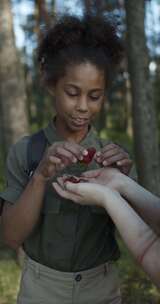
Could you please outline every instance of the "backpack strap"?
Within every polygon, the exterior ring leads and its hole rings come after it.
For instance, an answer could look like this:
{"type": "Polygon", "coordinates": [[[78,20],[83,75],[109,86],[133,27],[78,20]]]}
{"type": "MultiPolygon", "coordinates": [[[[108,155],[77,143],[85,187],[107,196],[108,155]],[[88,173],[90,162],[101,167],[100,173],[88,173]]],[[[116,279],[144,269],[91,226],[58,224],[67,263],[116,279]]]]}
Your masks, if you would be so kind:
{"type": "Polygon", "coordinates": [[[27,174],[30,178],[32,176],[40,161],[41,160],[44,153],[45,149],[47,145],[47,139],[43,130],[41,130],[36,133],[32,135],[31,136],[28,143],[27,150],[27,159],[28,167],[27,174]]]}

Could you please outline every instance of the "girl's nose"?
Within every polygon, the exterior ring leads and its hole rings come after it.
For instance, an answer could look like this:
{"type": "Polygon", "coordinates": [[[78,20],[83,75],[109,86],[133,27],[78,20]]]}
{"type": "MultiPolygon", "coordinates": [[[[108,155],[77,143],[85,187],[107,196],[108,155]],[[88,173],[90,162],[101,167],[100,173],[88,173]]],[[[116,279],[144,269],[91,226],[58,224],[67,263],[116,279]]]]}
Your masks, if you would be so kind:
{"type": "Polygon", "coordinates": [[[77,106],[77,110],[80,110],[78,111],[84,112],[88,111],[88,107],[87,96],[82,96],[78,99],[77,106]]]}

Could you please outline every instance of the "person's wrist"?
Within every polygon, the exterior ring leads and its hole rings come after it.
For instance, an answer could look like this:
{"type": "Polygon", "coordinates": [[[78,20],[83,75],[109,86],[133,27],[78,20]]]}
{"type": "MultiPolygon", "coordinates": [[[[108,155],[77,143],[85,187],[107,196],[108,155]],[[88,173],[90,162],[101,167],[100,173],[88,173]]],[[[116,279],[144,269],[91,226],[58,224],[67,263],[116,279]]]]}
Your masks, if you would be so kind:
{"type": "Polygon", "coordinates": [[[35,171],[32,177],[32,181],[37,182],[35,183],[39,183],[43,185],[44,184],[45,185],[49,179],[49,178],[44,176],[41,172],[37,171],[35,171]]]}
{"type": "Polygon", "coordinates": [[[116,189],[120,194],[120,195],[124,196],[126,189],[126,188],[128,185],[128,177],[125,175],[121,173],[120,173],[118,177],[117,175],[117,184],[116,189]]]}
{"type": "Polygon", "coordinates": [[[114,190],[110,189],[110,188],[103,185],[100,185],[99,198],[99,202],[100,206],[107,210],[107,203],[108,197],[109,197],[113,198],[112,197],[114,190]]]}
{"type": "Polygon", "coordinates": [[[39,179],[37,180],[43,180],[41,181],[45,182],[49,180],[53,177],[55,176],[56,172],[55,168],[52,168],[52,171],[49,176],[49,169],[45,168],[46,167],[41,166],[41,163],[37,168],[34,173],[35,178],[39,179]]]}
{"type": "Polygon", "coordinates": [[[107,187],[107,189],[106,187],[103,194],[102,192],[101,201],[103,205],[103,207],[106,211],[108,210],[108,206],[109,206],[112,200],[112,202],[116,199],[120,197],[121,197],[121,195],[118,191],[114,189],[114,190],[110,188],[107,187]]]}
{"type": "Polygon", "coordinates": [[[94,188],[92,193],[94,202],[96,203],[94,204],[100,207],[105,208],[106,195],[106,191],[105,187],[106,189],[105,185],[95,184],[94,183],[94,188]]]}

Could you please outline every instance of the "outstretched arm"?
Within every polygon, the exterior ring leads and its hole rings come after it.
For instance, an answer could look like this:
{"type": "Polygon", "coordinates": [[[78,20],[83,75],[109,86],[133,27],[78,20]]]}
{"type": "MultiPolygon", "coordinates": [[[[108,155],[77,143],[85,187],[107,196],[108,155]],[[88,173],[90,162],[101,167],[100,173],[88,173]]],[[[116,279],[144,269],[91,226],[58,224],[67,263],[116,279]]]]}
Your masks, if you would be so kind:
{"type": "Polygon", "coordinates": [[[119,192],[128,202],[133,208],[154,231],[159,235],[160,233],[160,198],[148,191],[133,180],[127,176],[123,174],[118,170],[114,168],[109,168],[87,171],[84,175],[89,181],[94,182],[100,184],[106,185],[110,188],[119,192]]]}
{"type": "MultiPolygon", "coordinates": [[[[160,287],[160,265],[159,258],[160,246],[160,242],[159,238],[152,230],[140,217],[120,195],[118,192],[112,190],[108,187],[96,184],[88,183],[84,183],[74,184],[67,182],[65,186],[66,189],[55,183],[53,185],[56,190],[61,196],[72,200],[77,203],[91,205],[95,204],[104,207],[113,220],[126,244],[136,259],[158,287],[160,287]]],[[[62,186],[62,179],[61,184],[62,186]]]]}
{"type": "Polygon", "coordinates": [[[150,192],[138,184],[133,180],[128,177],[123,175],[123,177],[121,174],[121,181],[119,187],[121,195],[125,198],[138,214],[142,217],[145,222],[149,224],[150,227],[154,230],[156,234],[160,235],[160,198],[150,192]]]}

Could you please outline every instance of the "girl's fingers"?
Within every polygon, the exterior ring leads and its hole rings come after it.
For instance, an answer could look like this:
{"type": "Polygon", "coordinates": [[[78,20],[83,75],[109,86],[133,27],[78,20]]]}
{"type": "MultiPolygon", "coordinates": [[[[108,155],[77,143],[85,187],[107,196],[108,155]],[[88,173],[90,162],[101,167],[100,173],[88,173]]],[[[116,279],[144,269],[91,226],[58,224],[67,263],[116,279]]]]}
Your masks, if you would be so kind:
{"type": "Polygon", "coordinates": [[[119,168],[120,169],[122,173],[127,174],[129,174],[130,170],[132,166],[132,162],[133,163],[130,159],[125,159],[120,161],[119,161],[116,163],[119,168]]]}
{"type": "Polygon", "coordinates": [[[61,164],[62,160],[61,162],[61,159],[55,156],[50,155],[49,157],[49,161],[53,164],[57,164],[57,165],[61,164]]]}
{"type": "Polygon", "coordinates": [[[123,158],[128,158],[129,157],[128,154],[121,149],[112,149],[114,150],[110,150],[103,153],[103,158],[109,158],[113,156],[115,156],[119,154],[122,154],[123,156],[123,158]]]}
{"type": "Polygon", "coordinates": [[[113,149],[108,151],[107,151],[103,153],[100,157],[96,157],[98,158],[96,159],[98,163],[103,163],[104,160],[108,161],[109,164],[113,162],[110,162],[111,158],[118,157],[116,156],[121,155],[124,157],[122,158],[128,159],[128,154],[122,150],[120,149],[113,149]]]}
{"type": "Polygon", "coordinates": [[[132,160],[128,159],[123,159],[118,161],[115,163],[119,166],[128,166],[132,165],[132,160]]]}
{"type": "Polygon", "coordinates": [[[102,157],[104,157],[104,154],[106,158],[109,158],[121,152],[122,152],[122,150],[118,148],[113,148],[115,149],[106,150],[103,152],[102,157]]]}
{"type": "Polygon", "coordinates": [[[71,153],[73,154],[76,159],[81,160],[83,159],[83,155],[87,155],[88,153],[88,151],[86,149],[79,145],[72,142],[65,142],[63,145],[64,149],[65,149],[71,153]]]}
{"type": "Polygon", "coordinates": [[[87,155],[88,153],[88,151],[83,147],[75,143],[67,141],[63,142],[61,142],[53,144],[49,149],[50,150],[50,154],[56,155],[60,155],[64,157],[66,157],[71,161],[76,163],[78,161],[76,160],[81,160],[83,159],[83,155],[87,155]]]}
{"type": "Polygon", "coordinates": [[[60,147],[57,147],[56,151],[56,155],[60,157],[61,159],[62,157],[62,160],[66,159],[70,162],[75,163],[77,162],[77,158],[69,151],[64,148],[59,146],[60,147]]]}
{"type": "Polygon", "coordinates": [[[123,148],[117,144],[111,143],[106,145],[101,149],[101,152],[102,154],[108,151],[116,149],[119,150],[123,150],[125,152],[123,148]]]}
{"type": "Polygon", "coordinates": [[[54,170],[54,167],[56,171],[58,171],[64,168],[65,165],[63,164],[61,159],[55,156],[49,156],[49,165],[48,169],[50,173],[54,170]]]}
{"type": "MultiPolygon", "coordinates": [[[[124,159],[124,154],[122,153],[120,153],[116,155],[109,158],[105,158],[105,156],[103,161],[103,163],[102,161],[103,166],[109,166],[118,162],[119,161],[125,160],[124,159]]],[[[125,159],[126,161],[126,158],[125,159]]]]}

